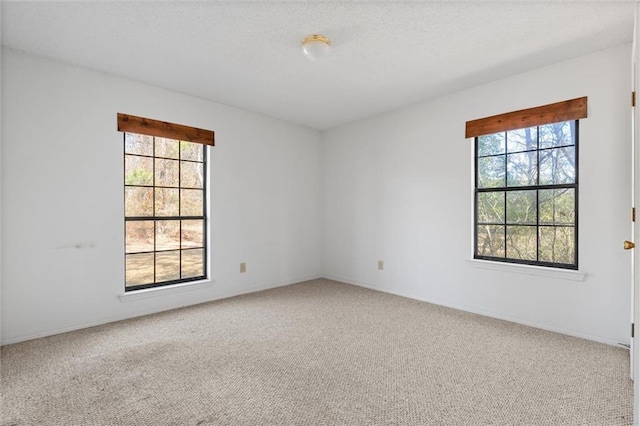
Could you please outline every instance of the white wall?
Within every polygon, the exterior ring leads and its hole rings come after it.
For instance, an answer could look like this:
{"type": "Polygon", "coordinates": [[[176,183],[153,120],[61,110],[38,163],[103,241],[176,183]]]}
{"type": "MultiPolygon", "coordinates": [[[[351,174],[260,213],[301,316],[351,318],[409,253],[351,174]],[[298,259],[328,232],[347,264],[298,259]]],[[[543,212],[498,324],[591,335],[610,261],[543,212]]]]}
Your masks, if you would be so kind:
{"type": "Polygon", "coordinates": [[[1,339],[3,344],[303,280],[323,276],[614,344],[628,341],[630,294],[629,253],[621,250],[621,242],[629,237],[630,46],[621,46],[436,99],[419,105],[338,128],[324,134],[237,109],[11,50],[2,50],[2,210],[1,339]],[[580,161],[580,270],[589,275],[584,282],[473,268],[466,262],[472,255],[471,141],[463,139],[466,120],[588,95],[590,116],[581,122],[580,161]],[[116,130],[117,111],[216,130],[216,145],[211,152],[211,254],[213,286],[124,302],[117,297],[124,292],[123,242],[122,136],[116,130]],[[249,272],[240,275],[237,264],[246,260],[249,272]],[[378,259],[385,260],[385,271],[376,270],[378,259]]]}
{"type": "Polygon", "coordinates": [[[320,134],[316,131],[155,87],[13,51],[2,50],[2,107],[2,225],[3,231],[2,308],[2,343],[9,343],[114,320],[318,277],[321,271],[321,207],[320,134]],[[116,113],[122,112],[214,130],[217,142],[210,155],[211,237],[211,275],[216,284],[206,288],[121,302],[118,296],[123,293],[124,272],[123,247],[123,139],[116,129],[116,113]],[[247,262],[247,273],[239,274],[239,262],[247,262]]]}
{"type": "Polygon", "coordinates": [[[324,275],[335,279],[614,344],[629,341],[630,273],[630,253],[622,250],[622,240],[629,238],[630,192],[630,45],[624,45],[446,96],[409,108],[361,121],[325,132],[323,146],[324,194],[324,275]],[[580,271],[589,274],[585,282],[516,273],[472,268],[467,260],[472,257],[472,141],[464,138],[465,121],[473,119],[574,98],[588,95],[588,118],[580,122],[579,257],[580,271]],[[377,271],[378,259],[385,261],[385,271],[377,271]]]}
{"type": "MultiPolygon", "coordinates": [[[[2,94],[2,54],[0,49],[0,345],[2,341],[2,301],[3,287],[2,282],[3,258],[2,254],[4,243],[2,232],[3,221],[2,217],[3,207],[2,209],[4,174],[2,168],[3,159],[2,158],[3,147],[2,138],[2,123],[3,119],[2,110],[2,105],[3,101],[2,94]]],[[[1,28],[2,16],[2,6],[0,3],[0,26],[1,28]]],[[[2,31],[0,27],[0,47],[2,43],[2,31]]]]}

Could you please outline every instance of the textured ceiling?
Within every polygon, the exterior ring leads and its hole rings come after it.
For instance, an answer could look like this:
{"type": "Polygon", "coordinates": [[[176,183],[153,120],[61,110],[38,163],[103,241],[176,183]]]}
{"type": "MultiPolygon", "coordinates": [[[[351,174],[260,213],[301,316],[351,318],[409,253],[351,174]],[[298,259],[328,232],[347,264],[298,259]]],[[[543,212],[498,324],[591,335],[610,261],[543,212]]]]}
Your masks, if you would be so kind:
{"type": "Polygon", "coordinates": [[[510,1],[336,2],[305,1],[291,2],[183,2],[2,2],[2,43],[6,46],[141,81],[319,129],[324,129],[521,72],[593,51],[632,41],[634,1],[510,1]],[[301,38],[312,33],[323,33],[332,40],[332,54],[318,62],[310,62],[300,52],[301,38]]]}

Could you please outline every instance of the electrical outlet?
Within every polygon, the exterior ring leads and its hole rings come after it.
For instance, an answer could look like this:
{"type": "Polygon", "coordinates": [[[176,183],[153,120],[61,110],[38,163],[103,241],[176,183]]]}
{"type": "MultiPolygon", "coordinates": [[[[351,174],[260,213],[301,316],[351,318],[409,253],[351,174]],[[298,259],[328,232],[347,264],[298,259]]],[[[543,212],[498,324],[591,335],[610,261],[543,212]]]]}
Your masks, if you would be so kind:
{"type": "Polygon", "coordinates": [[[241,263],[240,264],[240,273],[245,273],[246,271],[246,264],[247,263],[243,262],[241,263]]]}
{"type": "Polygon", "coordinates": [[[378,260],[378,270],[384,270],[384,261],[382,260],[378,260]]]}

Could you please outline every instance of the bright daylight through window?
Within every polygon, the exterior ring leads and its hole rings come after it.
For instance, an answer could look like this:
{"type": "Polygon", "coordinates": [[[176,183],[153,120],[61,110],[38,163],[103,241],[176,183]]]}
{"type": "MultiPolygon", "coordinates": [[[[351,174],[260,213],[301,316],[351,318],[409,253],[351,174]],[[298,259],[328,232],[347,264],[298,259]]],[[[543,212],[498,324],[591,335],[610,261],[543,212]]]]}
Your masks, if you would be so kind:
{"type": "Polygon", "coordinates": [[[577,170],[578,120],[573,120],[497,133],[476,137],[476,210],[476,238],[475,257],[483,259],[508,260],[513,262],[570,268],[577,268],[577,193],[578,189],[577,170]]]}
{"type": "Polygon", "coordinates": [[[587,97],[506,113],[466,122],[466,138],[474,138],[475,179],[474,200],[474,258],[478,259],[578,270],[578,171],[579,119],[587,118],[587,97]]]}
{"type": "Polygon", "coordinates": [[[199,143],[129,132],[124,132],[125,259],[125,291],[204,279],[207,275],[206,207],[207,203],[206,174],[207,146],[199,143]]]}

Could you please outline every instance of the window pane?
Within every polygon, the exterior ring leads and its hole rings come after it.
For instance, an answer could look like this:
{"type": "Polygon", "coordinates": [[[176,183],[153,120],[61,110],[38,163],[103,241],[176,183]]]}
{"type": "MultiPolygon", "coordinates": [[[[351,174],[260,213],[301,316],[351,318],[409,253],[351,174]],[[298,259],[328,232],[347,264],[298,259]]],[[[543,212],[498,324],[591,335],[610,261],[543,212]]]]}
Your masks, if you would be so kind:
{"type": "Polygon", "coordinates": [[[125,187],[125,216],[129,217],[136,216],[153,216],[153,188],[149,187],[125,187]]]}
{"type": "Polygon", "coordinates": [[[505,230],[504,226],[488,225],[478,225],[477,232],[477,243],[476,252],[478,256],[505,257],[505,243],[504,234],[505,230]]]}
{"type": "Polygon", "coordinates": [[[182,220],[182,248],[203,247],[204,245],[204,240],[203,236],[204,228],[204,220],[182,220]]]}
{"type": "Polygon", "coordinates": [[[180,164],[181,169],[180,170],[181,175],[180,180],[180,186],[184,188],[203,188],[203,181],[204,177],[203,172],[203,163],[190,162],[186,161],[181,161],[180,164]]]}
{"type": "Polygon", "coordinates": [[[507,202],[507,209],[506,216],[508,224],[530,224],[534,225],[537,223],[536,194],[536,190],[528,190],[526,191],[514,191],[508,192],[506,196],[507,202]]]}
{"type": "Polygon", "coordinates": [[[154,251],[154,221],[126,221],[126,235],[125,237],[126,241],[126,253],[130,253],[150,251],[154,251]]]}
{"type": "Polygon", "coordinates": [[[477,200],[477,217],[478,223],[505,223],[505,217],[504,213],[505,205],[505,192],[485,192],[481,193],[478,193],[477,200]]]}
{"type": "Polygon", "coordinates": [[[182,278],[189,278],[196,277],[204,275],[204,249],[195,249],[193,250],[186,250],[182,251],[182,278]]]}
{"type": "Polygon", "coordinates": [[[205,225],[207,220],[204,216],[206,198],[205,189],[206,146],[186,141],[128,133],[124,133],[125,225],[125,287],[127,291],[159,285],[165,285],[191,278],[204,277],[206,269],[205,225]],[[185,217],[197,218],[180,220],[185,217]]]}
{"type": "Polygon", "coordinates": [[[180,141],[180,151],[181,149],[180,155],[183,160],[203,161],[204,145],[185,141],[180,141]]]}
{"type": "Polygon", "coordinates": [[[478,137],[478,156],[485,156],[490,155],[501,154],[505,152],[505,132],[497,133],[478,137]]]}
{"type": "Polygon", "coordinates": [[[153,137],[149,136],[130,133],[125,133],[125,153],[130,154],[136,154],[140,155],[153,156],[153,137]]]}
{"type": "Polygon", "coordinates": [[[535,150],[537,149],[537,127],[530,127],[532,128],[519,129],[506,132],[507,148],[507,152],[511,153],[516,152],[535,150]]]}
{"type": "Polygon", "coordinates": [[[575,227],[564,227],[540,226],[540,261],[569,264],[575,264],[575,227]]]}
{"type": "Polygon", "coordinates": [[[539,211],[540,218],[539,219],[540,224],[556,224],[575,225],[575,190],[571,188],[564,189],[540,190],[539,193],[540,202],[539,211]]]}
{"type": "Polygon", "coordinates": [[[478,187],[483,188],[488,188],[505,187],[505,155],[498,155],[500,156],[490,157],[478,158],[478,187]]]}
{"type": "Polygon", "coordinates": [[[178,161],[174,160],[155,159],[155,186],[177,187],[179,186],[178,161]]]}
{"type": "Polygon", "coordinates": [[[143,254],[127,254],[125,260],[125,267],[126,273],[125,282],[125,286],[129,286],[147,284],[154,282],[154,253],[145,253],[143,254]]]}
{"type": "Polygon", "coordinates": [[[540,149],[560,146],[575,145],[575,121],[566,121],[568,122],[563,122],[546,125],[539,127],[539,139],[540,149]]]}
{"type": "Polygon", "coordinates": [[[565,148],[559,148],[544,150],[540,150],[540,185],[552,184],[575,183],[575,147],[567,147],[565,148]]]}
{"type": "Polygon", "coordinates": [[[507,234],[506,245],[507,249],[506,254],[506,258],[536,261],[537,257],[537,234],[535,226],[507,226],[507,234]]]}
{"type": "Polygon", "coordinates": [[[578,126],[577,120],[567,121],[501,132],[476,138],[475,245],[475,256],[515,262],[576,267],[577,263],[577,249],[575,245],[577,218],[576,206],[578,197],[577,178],[577,162],[578,126]]]}
{"type": "Polygon", "coordinates": [[[181,216],[201,216],[204,214],[203,201],[203,190],[183,189],[181,192],[181,216]]]}
{"type": "Polygon", "coordinates": [[[507,186],[531,186],[537,184],[537,152],[532,151],[530,152],[526,152],[514,154],[509,154],[507,157],[507,186]]]}
{"type": "Polygon", "coordinates": [[[158,157],[171,158],[178,159],[179,151],[179,141],[160,137],[155,137],[155,156],[158,157]]]}
{"type": "Polygon", "coordinates": [[[129,155],[125,155],[125,185],[153,185],[153,159],[151,158],[129,155]]]}
{"type": "Polygon", "coordinates": [[[170,251],[166,252],[158,252],[155,254],[156,258],[156,274],[155,278],[156,282],[171,281],[180,279],[180,251],[170,251]]]}
{"type": "Polygon", "coordinates": [[[180,248],[180,221],[176,220],[158,220],[156,223],[156,250],[174,250],[180,248]]]}
{"type": "Polygon", "coordinates": [[[155,193],[156,193],[155,202],[156,216],[179,216],[179,189],[156,188],[155,193]]]}

